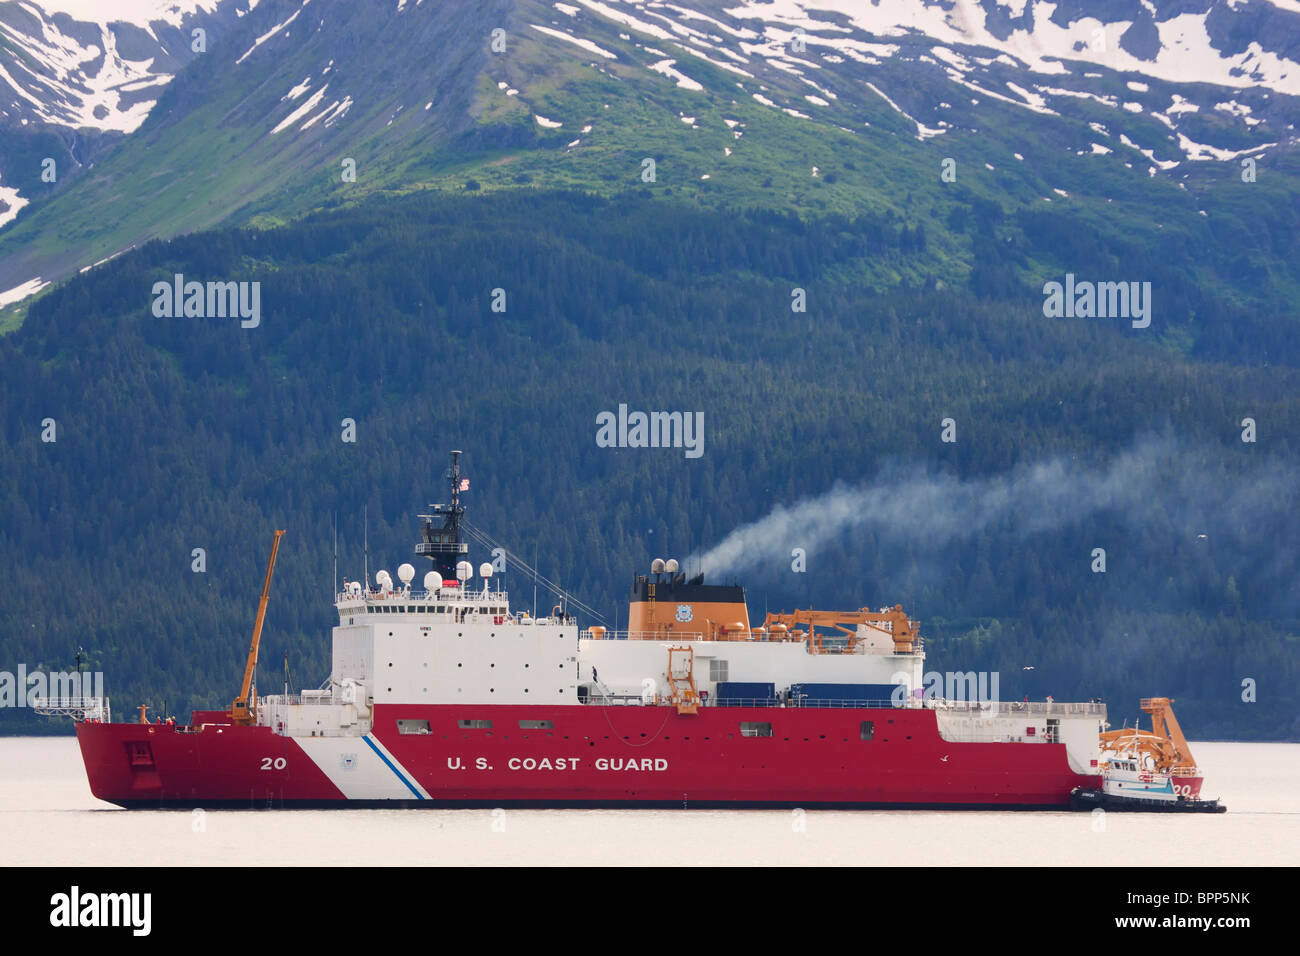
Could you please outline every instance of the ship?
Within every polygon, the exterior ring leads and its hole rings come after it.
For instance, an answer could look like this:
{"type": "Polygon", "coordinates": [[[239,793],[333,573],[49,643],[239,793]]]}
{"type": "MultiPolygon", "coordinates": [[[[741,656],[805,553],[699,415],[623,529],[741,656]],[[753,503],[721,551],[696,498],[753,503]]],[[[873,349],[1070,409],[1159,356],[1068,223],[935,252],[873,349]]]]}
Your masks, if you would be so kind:
{"type": "Polygon", "coordinates": [[[1066,809],[1103,785],[1105,703],[946,699],[924,691],[925,649],[919,626],[899,605],[842,612],[798,609],[751,620],[744,587],[687,574],[674,559],[656,559],[633,578],[625,630],[582,623],[564,600],[542,614],[516,607],[490,561],[473,567],[462,495],[469,488],[456,450],[446,473],[451,497],[423,516],[415,558],[432,562],[417,588],[412,564],[335,586],[331,671],[318,689],[258,697],[254,675],[281,531],[275,534],[240,693],[228,709],[194,711],[187,725],[164,719],[113,722],[107,701],[52,701],[45,711],[72,715],[92,795],[123,808],[292,808],[549,807],[1066,809]]]}

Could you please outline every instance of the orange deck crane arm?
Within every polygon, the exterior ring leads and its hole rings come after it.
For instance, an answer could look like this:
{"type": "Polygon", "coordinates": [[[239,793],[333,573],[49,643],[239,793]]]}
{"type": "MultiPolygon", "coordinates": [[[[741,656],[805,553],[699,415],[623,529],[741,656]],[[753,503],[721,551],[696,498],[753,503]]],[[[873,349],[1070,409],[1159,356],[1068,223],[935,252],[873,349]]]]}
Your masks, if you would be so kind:
{"type": "Polygon", "coordinates": [[[787,626],[806,625],[812,645],[819,652],[822,648],[822,636],[814,631],[816,627],[832,628],[846,634],[848,638],[846,651],[852,653],[857,642],[857,625],[862,624],[874,625],[887,624],[897,653],[911,653],[916,636],[912,622],[899,604],[891,608],[876,612],[867,607],[851,612],[832,611],[798,610],[788,613],[767,613],[764,626],[770,629],[775,623],[787,626]]]}
{"type": "Polygon", "coordinates": [[[1175,769],[1196,767],[1188,744],[1172,709],[1172,698],[1145,698],[1140,700],[1140,708],[1152,717],[1153,732],[1168,739],[1173,744],[1175,761],[1174,765],[1175,769]]]}
{"type": "Polygon", "coordinates": [[[229,716],[234,724],[252,724],[256,718],[256,700],[253,685],[261,636],[280,539],[286,530],[275,530],[263,589],[260,600],[254,625],[248,657],[239,696],[233,702],[229,716]]]}

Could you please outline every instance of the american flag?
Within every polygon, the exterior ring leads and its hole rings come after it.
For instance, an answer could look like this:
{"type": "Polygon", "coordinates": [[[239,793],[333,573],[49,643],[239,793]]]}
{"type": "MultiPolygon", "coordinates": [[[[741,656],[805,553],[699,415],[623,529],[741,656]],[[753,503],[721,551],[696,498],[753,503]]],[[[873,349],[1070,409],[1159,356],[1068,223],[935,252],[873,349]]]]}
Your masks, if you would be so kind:
{"type": "Polygon", "coordinates": [[[460,484],[459,491],[468,491],[470,486],[469,478],[462,478],[460,484]]]}

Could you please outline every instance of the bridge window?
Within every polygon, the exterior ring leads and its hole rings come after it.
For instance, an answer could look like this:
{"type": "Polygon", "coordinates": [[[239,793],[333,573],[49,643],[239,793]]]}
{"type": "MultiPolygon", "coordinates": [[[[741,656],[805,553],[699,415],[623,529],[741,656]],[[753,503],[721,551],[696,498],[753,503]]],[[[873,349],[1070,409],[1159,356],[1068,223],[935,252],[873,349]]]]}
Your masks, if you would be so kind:
{"type": "Polygon", "coordinates": [[[460,719],[458,722],[460,729],[492,729],[493,724],[490,719],[460,719]]]}
{"type": "Polygon", "coordinates": [[[400,735],[427,735],[431,733],[429,720],[401,719],[397,719],[397,726],[400,735]]]}
{"type": "Polygon", "coordinates": [[[742,737],[769,737],[773,736],[772,724],[768,722],[742,721],[740,727],[742,737]]]}
{"type": "Polygon", "coordinates": [[[862,721],[860,727],[860,739],[864,741],[871,741],[874,737],[874,721],[862,721]]]}

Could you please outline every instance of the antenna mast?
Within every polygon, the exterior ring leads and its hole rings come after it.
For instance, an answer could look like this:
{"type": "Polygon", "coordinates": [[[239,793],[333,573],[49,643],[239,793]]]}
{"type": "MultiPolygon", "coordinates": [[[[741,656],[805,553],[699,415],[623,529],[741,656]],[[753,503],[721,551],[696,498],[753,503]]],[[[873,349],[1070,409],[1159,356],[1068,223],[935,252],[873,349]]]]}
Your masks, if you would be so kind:
{"type": "Polygon", "coordinates": [[[469,480],[461,475],[459,461],[462,451],[455,450],[450,453],[451,464],[444,475],[450,485],[450,504],[440,503],[431,505],[431,514],[422,515],[421,541],[416,545],[415,554],[429,558],[433,563],[434,569],[444,581],[457,581],[456,567],[459,561],[468,555],[469,545],[461,538],[461,523],[465,510],[460,498],[461,493],[469,490],[469,480]],[[440,520],[442,525],[434,523],[440,520]]]}

